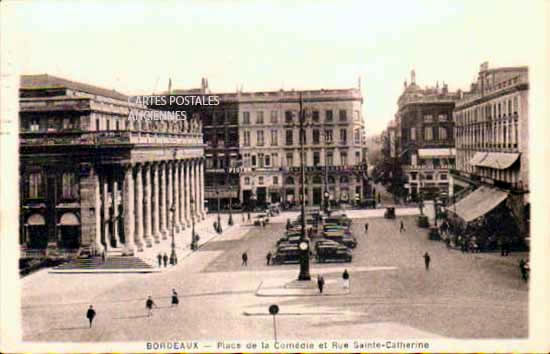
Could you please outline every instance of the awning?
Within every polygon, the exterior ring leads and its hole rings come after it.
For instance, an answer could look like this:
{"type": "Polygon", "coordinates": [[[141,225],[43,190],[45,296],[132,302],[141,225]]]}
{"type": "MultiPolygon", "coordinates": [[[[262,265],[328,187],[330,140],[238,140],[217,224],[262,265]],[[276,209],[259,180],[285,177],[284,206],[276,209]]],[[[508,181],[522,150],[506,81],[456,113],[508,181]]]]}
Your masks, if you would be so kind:
{"type": "Polygon", "coordinates": [[[28,217],[27,222],[26,224],[30,226],[42,225],[46,225],[45,220],[43,216],[39,214],[32,214],[32,215],[28,217]]]}
{"type": "Polygon", "coordinates": [[[491,187],[482,186],[469,194],[455,204],[446,209],[456,214],[465,221],[469,222],[476,219],[492,210],[507,198],[508,193],[491,187]]]}
{"type": "Polygon", "coordinates": [[[430,149],[418,149],[418,154],[419,158],[442,157],[452,157],[456,155],[456,150],[453,148],[432,148],[430,149]]]}
{"type": "Polygon", "coordinates": [[[80,223],[76,215],[72,213],[64,213],[61,217],[59,224],[59,225],[72,226],[80,225],[80,223]]]}
{"type": "Polygon", "coordinates": [[[519,153],[508,153],[486,152],[476,152],[474,156],[470,161],[470,165],[481,167],[486,167],[490,168],[503,170],[508,168],[517,161],[519,157],[519,153]]]}

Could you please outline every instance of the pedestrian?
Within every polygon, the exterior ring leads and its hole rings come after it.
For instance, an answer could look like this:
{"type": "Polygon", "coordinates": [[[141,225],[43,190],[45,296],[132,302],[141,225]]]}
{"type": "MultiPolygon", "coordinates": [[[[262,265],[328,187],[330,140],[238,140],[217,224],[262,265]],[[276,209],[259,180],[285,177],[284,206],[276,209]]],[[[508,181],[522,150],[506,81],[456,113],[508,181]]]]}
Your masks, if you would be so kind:
{"type": "Polygon", "coordinates": [[[345,289],[349,289],[350,287],[350,276],[347,270],[348,269],[345,269],[342,275],[343,283],[343,288],[345,289]]]}
{"type": "Polygon", "coordinates": [[[429,256],[428,252],[425,252],[425,254],[423,256],[425,264],[425,269],[428,270],[429,270],[430,258],[430,254],[429,256]]]}
{"type": "Polygon", "coordinates": [[[177,293],[175,289],[172,289],[171,306],[178,306],[179,302],[178,294],[177,293]]]}
{"type": "Polygon", "coordinates": [[[163,258],[164,267],[167,267],[168,258],[167,253],[164,253],[163,258]]]}
{"type": "Polygon", "coordinates": [[[324,285],[325,283],[324,279],[322,275],[318,275],[317,279],[317,283],[320,294],[324,293],[323,292],[324,285]]]}
{"type": "Polygon", "coordinates": [[[159,268],[162,267],[162,258],[163,258],[161,253],[160,252],[157,256],[158,264],[159,268]]]}
{"type": "Polygon", "coordinates": [[[241,266],[247,266],[247,264],[248,256],[246,250],[242,255],[242,262],[241,266]]]}
{"type": "Polygon", "coordinates": [[[526,281],[528,280],[528,271],[527,262],[522,258],[519,262],[519,266],[521,274],[523,280],[526,281]]]}
{"type": "Polygon", "coordinates": [[[251,219],[251,215],[249,211],[247,217],[248,217],[248,221],[252,220],[251,219]]]}
{"type": "Polygon", "coordinates": [[[365,223],[365,233],[369,232],[368,231],[369,225],[368,223],[369,222],[365,223]]]}
{"type": "Polygon", "coordinates": [[[105,263],[106,258],[105,251],[103,251],[101,256],[102,258],[102,263],[105,263]]]}
{"type": "Polygon", "coordinates": [[[92,305],[90,305],[88,310],[87,311],[86,316],[89,321],[89,326],[91,329],[93,320],[95,318],[96,314],[95,310],[94,310],[92,305]]]}
{"type": "Polygon", "coordinates": [[[148,317],[151,317],[153,313],[153,307],[154,307],[158,308],[154,302],[151,296],[150,295],[146,301],[146,306],[148,313],[148,317]]]}
{"type": "Polygon", "coordinates": [[[244,224],[245,220],[245,217],[243,212],[242,217],[242,221],[244,224]]]}
{"type": "Polygon", "coordinates": [[[268,264],[269,266],[271,261],[272,255],[271,251],[269,251],[266,256],[267,266],[268,264]]]}
{"type": "Polygon", "coordinates": [[[400,232],[406,231],[404,225],[403,221],[401,219],[400,221],[400,232]]]}

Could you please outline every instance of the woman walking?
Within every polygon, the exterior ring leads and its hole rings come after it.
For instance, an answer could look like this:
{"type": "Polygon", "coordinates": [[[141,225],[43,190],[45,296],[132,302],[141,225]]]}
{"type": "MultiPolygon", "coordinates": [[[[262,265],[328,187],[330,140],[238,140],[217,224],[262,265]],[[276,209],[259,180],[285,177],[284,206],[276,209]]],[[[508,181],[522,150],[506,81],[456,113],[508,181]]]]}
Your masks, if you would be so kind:
{"type": "Polygon", "coordinates": [[[175,289],[172,289],[171,306],[178,306],[179,302],[178,294],[177,293],[175,289]]]}

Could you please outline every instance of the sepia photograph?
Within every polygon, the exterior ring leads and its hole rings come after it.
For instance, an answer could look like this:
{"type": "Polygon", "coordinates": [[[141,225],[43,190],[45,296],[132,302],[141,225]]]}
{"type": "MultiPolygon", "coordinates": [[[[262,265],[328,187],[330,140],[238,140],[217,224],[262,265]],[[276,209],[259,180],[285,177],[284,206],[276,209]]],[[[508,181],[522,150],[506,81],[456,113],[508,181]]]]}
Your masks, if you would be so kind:
{"type": "Polygon", "coordinates": [[[548,1],[267,1],[117,1],[7,0],[0,2],[0,108],[0,205],[2,316],[0,349],[4,352],[323,352],[550,351],[548,320],[548,217],[545,184],[548,122],[548,1]]]}

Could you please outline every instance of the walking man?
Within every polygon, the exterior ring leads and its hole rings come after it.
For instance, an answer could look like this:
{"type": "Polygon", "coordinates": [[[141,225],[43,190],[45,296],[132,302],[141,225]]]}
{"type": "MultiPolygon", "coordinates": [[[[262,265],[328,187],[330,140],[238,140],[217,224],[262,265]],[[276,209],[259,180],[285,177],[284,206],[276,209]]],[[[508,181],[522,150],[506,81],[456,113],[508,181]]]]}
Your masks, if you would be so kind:
{"type": "Polygon", "coordinates": [[[242,262],[241,266],[247,266],[247,264],[248,256],[246,250],[242,255],[242,262]]]}
{"type": "Polygon", "coordinates": [[[89,321],[89,325],[90,329],[92,327],[92,323],[94,318],[96,314],[95,310],[94,310],[92,305],[90,305],[88,310],[87,311],[86,316],[89,321]]]}
{"type": "Polygon", "coordinates": [[[428,270],[429,270],[430,258],[430,254],[429,256],[428,252],[425,252],[425,254],[423,256],[425,264],[425,269],[428,270]]]}
{"type": "Polygon", "coordinates": [[[178,306],[179,302],[178,294],[177,293],[175,289],[172,289],[171,306],[178,306]]]}
{"type": "Polygon", "coordinates": [[[151,296],[150,295],[146,301],[146,306],[148,313],[148,317],[151,317],[153,313],[153,307],[157,307],[158,308],[154,302],[151,296]]]}
{"type": "Polygon", "coordinates": [[[271,261],[272,255],[271,251],[269,251],[266,256],[267,266],[268,264],[269,266],[271,261]]]}
{"type": "Polygon", "coordinates": [[[324,284],[325,283],[324,279],[322,275],[318,275],[317,279],[317,283],[320,294],[324,293],[323,292],[324,284]]]}
{"type": "Polygon", "coordinates": [[[347,270],[348,269],[345,269],[342,275],[343,283],[343,288],[345,289],[349,289],[350,287],[350,276],[347,270]]]}
{"type": "Polygon", "coordinates": [[[519,262],[519,266],[522,278],[525,281],[527,281],[528,277],[528,271],[527,262],[522,258],[519,262]]]}
{"type": "Polygon", "coordinates": [[[158,265],[160,269],[162,266],[162,258],[163,258],[161,253],[160,253],[157,255],[158,265]]]}
{"type": "Polygon", "coordinates": [[[369,224],[367,223],[369,222],[365,223],[365,234],[368,232],[369,224]]]}
{"type": "Polygon", "coordinates": [[[168,258],[167,253],[164,253],[163,258],[164,267],[167,267],[168,258]]]}
{"type": "Polygon", "coordinates": [[[400,232],[406,231],[404,225],[403,221],[401,219],[400,221],[400,232]]]}

